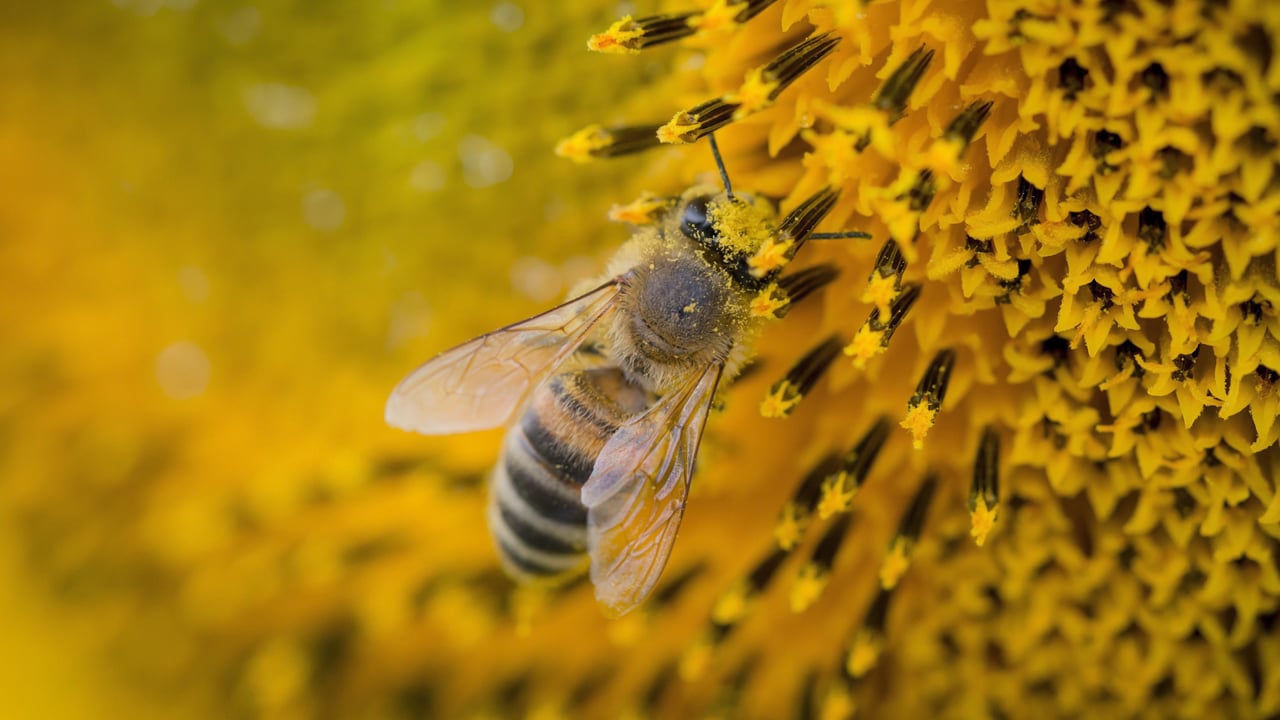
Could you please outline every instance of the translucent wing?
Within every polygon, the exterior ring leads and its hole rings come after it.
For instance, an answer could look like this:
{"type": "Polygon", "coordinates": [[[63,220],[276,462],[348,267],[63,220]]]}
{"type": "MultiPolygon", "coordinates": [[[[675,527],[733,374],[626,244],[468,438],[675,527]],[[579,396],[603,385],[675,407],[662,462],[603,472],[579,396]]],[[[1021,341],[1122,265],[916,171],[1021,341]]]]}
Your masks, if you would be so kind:
{"type": "Polygon", "coordinates": [[[386,405],[385,419],[392,426],[429,435],[458,433],[506,425],[521,408],[530,392],[580,345],[594,326],[613,308],[621,287],[619,278],[545,313],[481,336],[445,352],[428,361],[407,376],[392,392],[386,405]]]}
{"type": "Polygon", "coordinates": [[[668,394],[642,415],[622,426],[605,446],[580,496],[588,511],[588,547],[591,563],[591,576],[597,600],[613,615],[623,615],[642,602],[653,590],[670,555],[681,520],[701,435],[722,368],[714,364],[674,392],[668,394]]]}

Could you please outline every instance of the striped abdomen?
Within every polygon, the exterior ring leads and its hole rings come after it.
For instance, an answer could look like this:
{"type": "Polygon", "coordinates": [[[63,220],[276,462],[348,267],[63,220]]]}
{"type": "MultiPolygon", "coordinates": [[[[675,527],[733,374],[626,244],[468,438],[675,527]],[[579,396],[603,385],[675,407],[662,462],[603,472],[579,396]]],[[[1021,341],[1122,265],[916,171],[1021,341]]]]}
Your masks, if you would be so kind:
{"type": "Polygon", "coordinates": [[[508,431],[500,458],[492,476],[488,520],[502,561],[511,576],[524,580],[577,574],[586,568],[586,509],[580,501],[581,486],[586,482],[603,447],[623,422],[645,409],[645,394],[628,383],[617,368],[571,371],[555,376],[536,390],[520,421],[508,431]]]}

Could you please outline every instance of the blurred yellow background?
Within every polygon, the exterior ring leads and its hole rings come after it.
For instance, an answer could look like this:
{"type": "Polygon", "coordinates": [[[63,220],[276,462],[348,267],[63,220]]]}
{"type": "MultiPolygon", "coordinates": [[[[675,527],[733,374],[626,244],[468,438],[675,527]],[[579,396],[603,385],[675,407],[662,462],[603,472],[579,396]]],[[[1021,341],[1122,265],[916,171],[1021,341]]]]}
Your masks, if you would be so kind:
{"type": "Polygon", "coordinates": [[[630,198],[663,170],[642,159],[577,167],[551,155],[555,141],[588,122],[652,116],[622,102],[631,88],[661,74],[651,60],[588,56],[582,41],[621,11],[606,3],[472,3],[335,0],[313,1],[79,0],[59,3],[8,3],[0,11],[0,415],[0,690],[8,717],[219,716],[226,705],[270,715],[308,714],[297,657],[262,639],[324,622],[336,604],[353,603],[377,618],[378,591],[491,556],[478,506],[440,519],[431,484],[388,482],[409,467],[444,478],[475,478],[493,459],[494,436],[434,442],[384,428],[381,405],[393,384],[416,363],[454,342],[543,308],[584,275],[597,272],[626,232],[604,222],[609,203],[630,198]],[[350,568],[390,547],[405,569],[360,574],[350,568]]]}

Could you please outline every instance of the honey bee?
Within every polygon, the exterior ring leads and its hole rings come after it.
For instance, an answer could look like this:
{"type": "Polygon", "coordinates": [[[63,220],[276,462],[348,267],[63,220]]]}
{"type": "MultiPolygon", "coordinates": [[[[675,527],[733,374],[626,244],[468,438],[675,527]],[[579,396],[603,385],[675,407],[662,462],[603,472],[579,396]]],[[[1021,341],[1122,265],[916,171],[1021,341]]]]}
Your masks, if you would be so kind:
{"type": "Polygon", "coordinates": [[[432,436],[508,426],[501,453],[490,480],[488,522],[504,568],[517,581],[561,581],[589,570],[597,600],[610,615],[623,615],[641,603],[653,590],[671,553],[682,518],[703,429],[719,384],[740,372],[762,320],[751,311],[752,300],[770,287],[781,269],[760,262],[770,247],[792,255],[835,202],[835,192],[822,190],[778,223],[766,201],[733,193],[716,151],[725,189],[699,185],[683,193],[658,223],[640,229],[615,257],[606,280],[552,310],[479,337],[436,356],[408,375],[393,391],[386,406],[386,420],[391,426],[432,436]]]}

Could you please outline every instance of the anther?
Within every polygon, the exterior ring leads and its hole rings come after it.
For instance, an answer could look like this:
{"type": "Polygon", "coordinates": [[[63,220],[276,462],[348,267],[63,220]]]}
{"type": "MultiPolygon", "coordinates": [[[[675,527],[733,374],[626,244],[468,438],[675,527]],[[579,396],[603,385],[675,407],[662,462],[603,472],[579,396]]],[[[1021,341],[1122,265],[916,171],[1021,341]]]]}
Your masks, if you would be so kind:
{"type": "Polygon", "coordinates": [[[824,263],[782,276],[774,283],[762,290],[752,305],[752,314],[758,316],[784,317],[795,304],[834,281],[839,276],[839,270],[834,264],[824,263]]]}
{"type": "Polygon", "coordinates": [[[589,50],[605,53],[634,54],[643,49],[675,41],[692,35],[698,30],[689,22],[697,13],[682,13],[650,16],[634,19],[628,15],[612,24],[605,32],[594,35],[586,42],[589,50]]]}
{"type": "Polygon", "coordinates": [[[860,298],[862,302],[875,305],[881,317],[889,317],[891,304],[898,296],[902,288],[902,279],[907,263],[896,240],[889,238],[879,250],[872,270],[868,278],[868,283],[860,298]]]}
{"type": "Polygon", "coordinates": [[[830,33],[811,37],[789,49],[765,66],[749,71],[740,89],[725,98],[730,101],[739,103],[740,107],[736,110],[734,119],[738,120],[771,106],[783,90],[798,78],[831,53],[839,43],[840,38],[830,33]]]}
{"type": "Polygon", "coordinates": [[[615,157],[640,152],[661,144],[655,134],[661,125],[651,124],[605,128],[597,124],[586,127],[558,143],[555,149],[557,155],[579,162],[586,162],[592,159],[615,157]]]}
{"type": "Polygon", "coordinates": [[[611,221],[626,223],[639,226],[656,224],[677,204],[678,198],[667,196],[661,196],[650,193],[645,193],[639,198],[624,205],[614,205],[609,211],[608,217],[611,221]]]}
{"type": "Polygon", "coordinates": [[[821,497],[817,505],[818,516],[824,519],[838,513],[847,512],[858,490],[865,481],[890,432],[890,420],[886,417],[880,417],[872,426],[841,459],[836,470],[824,477],[821,488],[821,497]]]}
{"type": "Polygon", "coordinates": [[[900,425],[912,432],[914,448],[918,449],[922,448],[925,437],[934,424],[938,412],[944,400],[951,373],[955,360],[955,352],[950,349],[944,349],[935,355],[918,384],[915,392],[908,403],[907,413],[900,425]]]}
{"type": "Polygon", "coordinates": [[[733,121],[735,111],[739,108],[739,104],[727,102],[722,98],[715,98],[683,111],[678,112],[671,120],[656,128],[656,139],[662,143],[691,143],[708,134],[717,130],[733,121]]]}
{"type": "Polygon", "coordinates": [[[780,418],[787,417],[814,386],[829,367],[839,353],[842,343],[838,336],[831,336],[810,350],[791,367],[783,378],[772,385],[760,406],[760,411],[763,416],[769,418],[780,418]]]}
{"type": "Polygon", "coordinates": [[[905,110],[909,97],[930,65],[935,53],[933,50],[927,50],[922,46],[912,53],[890,76],[876,94],[872,102],[875,107],[887,113],[891,124],[901,118],[905,110]]]}
{"type": "Polygon", "coordinates": [[[963,147],[968,145],[989,116],[994,104],[989,101],[980,101],[969,105],[949,124],[944,132],[944,137],[959,141],[963,147]]]}
{"type": "Polygon", "coordinates": [[[831,53],[839,42],[840,37],[827,33],[809,38],[784,52],[767,65],[749,72],[745,82],[738,92],[704,102],[692,108],[679,112],[667,123],[657,129],[658,139],[664,143],[690,143],[736,120],[769,106],[795,80],[831,53]]]}
{"type": "Polygon", "coordinates": [[[896,534],[891,542],[880,570],[881,587],[886,590],[894,589],[909,567],[913,552],[923,527],[926,515],[937,485],[937,476],[931,473],[921,485],[901,521],[896,534]]]}
{"type": "Polygon", "coordinates": [[[873,669],[884,649],[887,614],[892,594],[889,589],[881,589],[868,609],[859,628],[851,639],[846,655],[846,660],[842,667],[845,680],[855,680],[864,676],[873,669]]]}
{"type": "Polygon", "coordinates": [[[805,475],[780,513],[775,529],[774,534],[780,548],[789,551],[798,545],[808,527],[818,501],[820,490],[825,479],[838,472],[841,466],[840,457],[833,452],[826,455],[805,475]]]}
{"type": "Polygon", "coordinates": [[[747,261],[751,274],[758,279],[769,280],[790,262],[816,226],[833,208],[839,196],[839,192],[829,187],[824,187],[805,200],[784,217],[778,226],[775,236],[767,241],[747,261]]]}
{"type": "Polygon", "coordinates": [[[887,348],[892,337],[920,295],[921,285],[913,283],[904,285],[901,291],[890,305],[887,319],[878,308],[874,308],[849,345],[845,346],[843,353],[853,359],[854,367],[863,368],[867,361],[883,352],[887,348]]]}
{"type": "Polygon", "coordinates": [[[816,545],[808,562],[800,568],[796,579],[791,588],[790,599],[791,610],[796,613],[802,612],[810,607],[821,595],[828,583],[835,558],[847,534],[852,521],[852,514],[842,514],[833,521],[816,545]]]}
{"type": "Polygon", "coordinates": [[[983,546],[997,518],[999,499],[999,435],[993,426],[986,426],[983,431],[974,465],[973,478],[968,499],[971,521],[971,535],[978,546],[983,546]]]}

